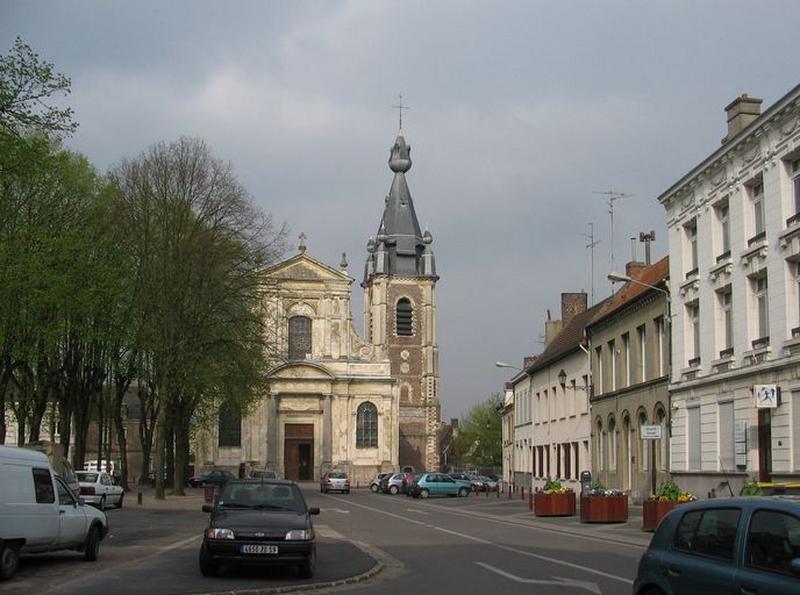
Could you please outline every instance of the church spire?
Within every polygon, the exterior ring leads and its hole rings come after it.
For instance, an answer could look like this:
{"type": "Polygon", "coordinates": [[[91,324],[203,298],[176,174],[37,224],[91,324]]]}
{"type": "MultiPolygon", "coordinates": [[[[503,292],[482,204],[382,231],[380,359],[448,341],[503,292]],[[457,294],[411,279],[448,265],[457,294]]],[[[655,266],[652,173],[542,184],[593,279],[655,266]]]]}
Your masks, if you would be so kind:
{"type": "MultiPolygon", "coordinates": [[[[431,236],[423,238],[406,178],[406,174],[412,167],[411,148],[407,143],[402,130],[400,130],[391,149],[388,164],[394,176],[389,192],[385,199],[385,208],[376,236],[378,249],[376,253],[370,253],[368,259],[374,262],[366,269],[377,274],[384,274],[400,276],[436,276],[432,252],[430,248],[431,236]]],[[[367,272],[363,283],[368,282],[371,275],[367,272]]]]}

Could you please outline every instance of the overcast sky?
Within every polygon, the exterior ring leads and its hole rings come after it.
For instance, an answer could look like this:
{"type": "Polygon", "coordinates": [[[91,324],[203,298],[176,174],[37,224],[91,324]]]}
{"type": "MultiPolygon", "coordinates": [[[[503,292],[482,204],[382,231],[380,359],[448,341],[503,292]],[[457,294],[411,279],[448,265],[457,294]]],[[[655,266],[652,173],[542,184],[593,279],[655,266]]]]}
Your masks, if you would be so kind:
{"type": "Polygon", "coordinates": [[[404,115],[404,128],[414,163],[408,179],[421,225],[432,230],[438,269],[438,333],[441,365],[443,418],[455,417],[500,388],[513,371],[494,368],[496,359],[520,365],[523,356],[537,352],[548,307],[558,317],[560,291],[590,290],[587,224],[593,222],[597,238],[595,288],[598,299],[609,294],[610,228],[602,191],[611,189],[633,195],[616,202],[615,251],[618,270],[631,258],[630,236],[655,229],[654,260],[667,252],[664,213],[655,197],[715,149],[726,132],[723,107],[743,91],[772,104],[797,83],[797,1],[499,2],[368,1],[360,2],[116,2],[0,0],[0,51],[7,52],[17,34],[73,80],[70,103],[81,126],[69,143],[102,170],[158,141],[189,135],[205,138],[219,157],[229,160],[259,205],[292,228],[292,254],[299,232],[307,233],[310,254],[335,266],[346,251],[355,283],[352,309],[359,328],[362,316],[361,276],[367,238],[376,231],[392,177],[386,161],[397,130],[397,93],[412,107],[404,115]]]}

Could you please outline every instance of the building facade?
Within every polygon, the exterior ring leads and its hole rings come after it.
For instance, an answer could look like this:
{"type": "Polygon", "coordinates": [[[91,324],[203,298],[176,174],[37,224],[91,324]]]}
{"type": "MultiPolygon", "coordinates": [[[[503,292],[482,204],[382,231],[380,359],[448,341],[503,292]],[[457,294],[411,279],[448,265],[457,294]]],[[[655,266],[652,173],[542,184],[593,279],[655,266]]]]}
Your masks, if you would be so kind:
{"type": "Polygon", "coordinates": [[[672,311],[672,428],[670,470],[682,486],[704,496],[736,492],[747,479],[777,480],[800,477],[800,89],[798,85],[761,115],[760,100],[743,95],[727,106],[728,133],[722,145],[658,198],[666,210],[669,240],[672,311]]]}
{"type": "Polygon", "coordinates": [[[217,426],[198,433],[195,443],[196,460],[204,467],[227,467],[235,472],[244,461],[251,467],[265,467],[275,470],[279,477],[295,480],[317,480],[326,469],[346,470],[354,483],[368,483],[377,472],[395,470],[398,465],[398,385],[390,373],[390,362],[384,350],[361,339],[352,325],[350,306],[352,277],[309,256],[302,241],[298,254],[267,271],[265,307],[267,327],[279,354],[278,363],[269,373],[269,392],[244,417],[221,409],[217,426]]]}
{"type": "Polygon", "coordinates": [[[668,475],[669,413],[668,383],[669,365],[669,305],[667,283],[670,259],[666,257],[651,266],[628,263],[625,274],[632,279],[613,295],[604,311],[589,324],[586,330],[591,356],[593,387],[590,403],[592,424],[592,477],[607,487],[619,489],[628,493],[632,502],[639,503],[668,475]],[[662,439],[642,440],[642,426],[658,425],[662,439]]]}
{"type": "Polygon", "coordinates": [[[438,345],[436,335],[436,285],[438,278],[432,246],[433,238],[429,231],[421,231],[406,178],[412,164],[409,147],[401,129],[390,151],[389,166],[394,176],[376,236],[369,239],[363,281],[365,330],[368,341],[381,353],[387,353],[391,366],[391,376],[397,379],[399,387],[399,461],[402,469],[411,471],[438,470],[440,463],[437,437],[440,421],[438,345]]]}
{"type": "Polygon", "coordinates": [[[514,484],[514,464],[513,460],[514,452],[514,386],[512,382],[508,382],[505,386],[504,396],[502,405],[498,409],[501,419],[502,453],[502,479],[507,484],[514,484]]]}

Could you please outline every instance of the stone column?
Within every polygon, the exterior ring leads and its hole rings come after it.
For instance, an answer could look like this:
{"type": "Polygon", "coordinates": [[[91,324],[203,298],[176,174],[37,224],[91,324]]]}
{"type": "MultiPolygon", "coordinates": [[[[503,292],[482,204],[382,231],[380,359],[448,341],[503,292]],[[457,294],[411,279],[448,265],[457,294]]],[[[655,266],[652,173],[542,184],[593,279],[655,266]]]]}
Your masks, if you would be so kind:
{"type": "Polygon", "coordinates": [[[277,472],[279,467],[278,464],[278,408],[280,396],[277,394],[270,394],[267,410],[267,418],[266,422],[267,434],[267,467],[277,472]]]}
{"type": "Polygon", "coordinates": [[[333,432],[332,415],[332,404],[333,394],[328,394],[323,396],[322,400],[323,409],[322,446],[322,464],[323,468],[330,468],[332,465],[332,436],[333,432]]]}

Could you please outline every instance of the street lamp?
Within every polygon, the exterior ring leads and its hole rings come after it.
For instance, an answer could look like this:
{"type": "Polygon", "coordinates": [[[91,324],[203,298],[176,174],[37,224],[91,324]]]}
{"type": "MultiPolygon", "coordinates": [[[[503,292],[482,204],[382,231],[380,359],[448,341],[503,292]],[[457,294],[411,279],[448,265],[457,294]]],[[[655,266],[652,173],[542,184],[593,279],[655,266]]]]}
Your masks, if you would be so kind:
{"type": "Polygon", "coordinates": [[[495,366],[499,368],[508,368],[515,369],[521,371],[522,371],[522,369],[516,366],[503,362],[497,361],[496,363],[495,361],[495,366]]]}

